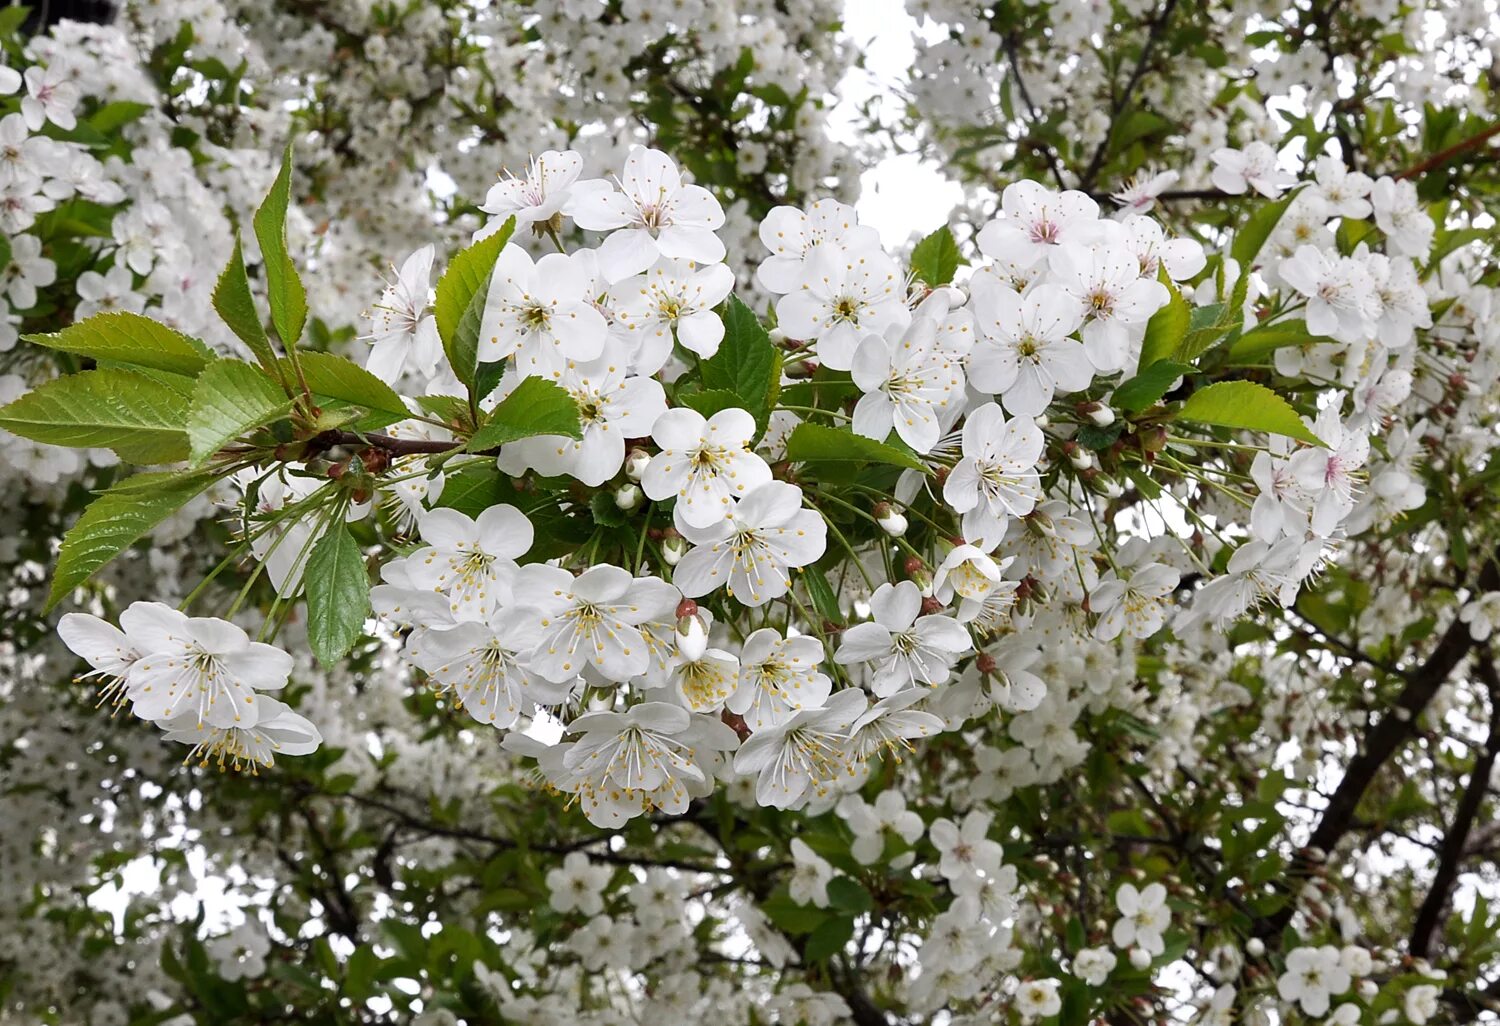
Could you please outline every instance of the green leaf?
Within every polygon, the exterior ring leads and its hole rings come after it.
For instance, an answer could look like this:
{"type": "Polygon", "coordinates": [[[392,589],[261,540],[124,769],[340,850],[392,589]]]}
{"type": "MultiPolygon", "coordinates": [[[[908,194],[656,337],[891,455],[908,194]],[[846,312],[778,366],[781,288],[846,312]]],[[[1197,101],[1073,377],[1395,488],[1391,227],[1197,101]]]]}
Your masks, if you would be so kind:
{"type": "Polygon", "coordinates": [[[455,509],[473,518],[492,506],[502,504],[518,505],[522,500],[510,478],[500,473],[493,459],[473,461],[456,471],[448,472],[441,495],[434,505],[438,507],[455,509]]]}
{"type": "Polygon", "coordinates": [[[50,348],[102,361],[109,361],[194,377],[215,357],[203,343],[140,314],[120,311],[98,314],[69,326],[56,333],[24,336],[26,340],[50,348]]]}
{"type": "Polygon", "coordinates": [[[290,411],[290,401],[275,383],[263,372],[249,363],[228,359],[218,361],[203,372],[196,383],[187,420],[192,459],[195,465],[202,465],[225,445],[244,434],[288,415],[290,411]]]}
{"type": "Polygon", "coordinates": [[[1261,357],[1283,347],[1334,341],[1326,336],[1315,336],[1310,333],[1303,319],[1295,319],[1258,326],[1240,336],[1229,348],[1228,355],[1232,362],[1244,364],[1258,362],[1261,357]]]}
{"type": "Polygon", "coordinates": [[[150,105],[138,102],[121,100],[106,103],[88,118],[89,125],[102,134],[107,135],[138,119],[151,109],[150,105]]]}
{"type": "Polygon", "coordinates": [[[822,569],[814,565],[804,568],[802,580],[816,611],[829,622],[837,624],[843,621],[843,615],[836,594],[822,569]]]}
{"type": "Polygon", "coordinates": [[[305,576],[309,642],[314,654],[325,667],[333,665],[345,656],[361,634],[370,607],[368,578],[362,553],[342,517],[335,515],[335,521],[310,550],[305,576]]]}
{"type": "Polygon", "coordinates": [[[729,391],[740,397],[738,405],[750,412],[762,431],[779,394],[781,355],[758,318],[736,295],[726,301],[722,317],[725,328],[725,335],[715,356],[701,362],[699,377],[704,391],[729,391]]]}
{"type": "Polygon", "coordinates": [[[1315,445],[1323,445],[1309,430],[1289,403],[1266,387],[1249,381],[1226,381],[1210,385],[1194,393],[1173,415],[1174,420],[1278,434],[1315,445]]]}
{"type": "Polygon", "coordinates": [[[1255,209],[1235,236],[1231,248],[1230,257],[1239,263],[1241,276],[1249,272],[1266,241],[1299,191],[1294,189],[1278,201],[1262,205],[1255,209]]]}
{"type": "Polygon", "coordinates": [[[694,410],[707,418],[726,409],[742,408],[745,401],[738,393],[724,389],[711,389],[679,396],[680,404],[694,410]]]}
{"type": "Polygon", "coordinates": [[[949,284],[953,279],[957,269],[966,263],[948,226],[944,225],[927,236],[914,248],[910,263],[913,276],[932,287],[949,284]]]}
{"type": "Polygon", "coordinates": [[[1170,295],[1169,302],[1150,318],[1143,341],[1139,367],[1142,371],[1158,361],[1171,358],[1178,350],[1188,332],[1191,317],[1190,310],[1177,288],[1169,283],[1165,283],[1170,295]]]}
{"type": "Polygon", "coordinates": [[[809,934],[804,951],[804,959],[808,962],[821,962],[843,950],[854,934],[854,923],[852,917],[840,916],[827,919],[809,934]]]}
{"type": "Polygon", "coordinates": [[[518,439],[542,435],[554,435],[576,439],[582,437],[582,427],[577,405],[572,396],[559,385],[539,377],[529,377],[522,380],[515,390],[492,411],[470,440],[467,450],[476,452],[487,450],[518,439]]]}
{"type": "Polygon", "coordinates": [[[473,386],[477,357],[478,327],[487,295],[489,278],[499,254],[514,232],[514,217],[508,219],[500,230],[457,254],[441,277],[436,288],[434,311],[439,334],[450,363],[459,379],[467,386],[473,386]]]}
{"type": "Polygon", "coordinates": [[[250,350],[260,364],[269,371],[276,366],[276,358],[251,291],[244,264],[240,237],[236,235],[234,247],[230,260],[219,277],[212,298],[214,308],[228,327],[250,350]]]}
{"type": "Polygon", "coordinates": [[[214,482],[216,476],[205,473],[145,472],[126,478],[98,497],[87,507],[63,538],[47,604],[49,612],[64,597],[214,482]]]}
{"type": "Polygon", "coordinates": [[[830,907],[855,914],[871,912],[875,904],[869,892],[855,880],[846,876],[839,876],[831,880],[827,887],[830,907]]]}
{"type": "MultiPolygon", "coordinates": [[[[373,374],[344,357],[333,354],[308,351],[298,355],[301,369],[309,388],[316,396],[338,400],[401,420],[408,419],[412,414],[402,399],[390,386],[373,374]]],[[[290,361],[282,360],[283,370],[291,372],[290,361]]]]}
{"type": "Polygon", "coordinates": [[[1177,378],[1193,372],[1195,368],[1168,359],[1153,364],[1115,389],[1111,401],[1112,405],[1128,412],[1138,412],[1158,401],[1177,378]]]}
{"type": "Polygon", "coordinates": [[[308,311],[305,290],[287,248],[285,223],[291,200],[292,149],[290,143],[284,152],[280,170],[267,196],[253,216],[254,230],[260,245],[267,277],[268,293],[273,325],[284,346],[291,349],[301,337],[308,311]]]}
{"type": "Polygon", "coordinates": [[[148,374],[119,368],[101,368],[51,380],[0,409],[0,427],[34,441],[70,447],[106,447],[115,451],[123,461],[138,464],[167,463],[185,459],[190,449],[185,431],[190,397],[187,392],[148,374]]]}
{"type": "Polygon", "coordinates": [[[804,422],[794,429],[786,444],[786,453],[789,460],[803,462],[876,462],[894,465],[925,472],[925,466],[914,456],[893,446],[854,434],[850,431],[804,422]]]}
{"type": "Polygon", "coordinates": [[[617,506],[612,491],[602,490],[595,493],[590,499],[589,506],[593,522],[597,525],[605,527],[620,527],[626,524],[629,518],[628,514],[617,506]]]}

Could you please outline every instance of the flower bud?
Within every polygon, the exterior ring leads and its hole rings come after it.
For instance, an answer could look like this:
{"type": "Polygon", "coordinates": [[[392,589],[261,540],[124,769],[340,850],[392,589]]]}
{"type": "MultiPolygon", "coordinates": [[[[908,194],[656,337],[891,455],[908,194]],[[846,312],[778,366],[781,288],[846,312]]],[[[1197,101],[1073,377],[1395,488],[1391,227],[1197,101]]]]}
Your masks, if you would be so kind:
{"type": "Polygon", "coordinates": [[[640,506],[642,499],[642,493],[639,487],[632,483],[627,483],[614,492],[614,503],[620,510],[628,512],[633,510],[640,506]]]}
{"type": "Polygon", "coordinates": [[[772,344],[776,345],[780,345],[786,341],[788,337],[785,332],[778,327],[769,329],[768,336],[772,344]]]}
{"type": "Polygon", "coordinates": [[[1093,483],[1095,490],[1109,499],[1116,499],[1123,495],[1124,489],[1117,482],[1107,475],[1099,474],[1094,478],[1093,483]]]}
{"type": "Polygon", "coordinates": [[[1079,412],[1085,415],[1097,426],[1101,428],[1109,427],[1115,420],[1115,414],[1109,407],[1102,404],[1090,402],[1079,406],[1079,412]]]}
{"type": "Polygon", "coordinates": [[[1266,950],[1264,942],[1259,938],[1250,938],[1246,944],[1246,951],[1252,957],[1259,958],[1264,956],[1266,950]]]}
{"type": "Polygon", "coordinates": [[[650,455],[643,450],[637,448],[630,451],[627,455],[624,465],[625,474],[630,481],[635,482],[640,481],[651,459],[650,455]]]}
{"type": "Polygon", "coordinates": [[[1360,982],[1358,986],[1358,991],[1360,998],[1367,1002],[1373,1001],[1378,995],[1379,991],[1379,987],[1373,980],[1365,979],[1360,982]]]}
{"type": "Polygon", "coordinates": [[[1143,948],[1139,947],[1133,947],[1129,953],[1129,959],[1132,966],[1138,970],[1143,971],[1150,967],[1152,960],[1151,954],[1143,948]]]}
{"type": "Polygon", "coordinates": [[[695,662],[701,659],[708,646],[708,632],[702,616],[696,610],[696,604],[693,613],[679,616],[676,623],[675,635],[678,651],[686,661],[695,662]]]}
{"type": "Polygon", "coordinates": [[[904,536],[908,528],[908,522],[904,515],[890,503],[882,502],[876,504],[873,510],[873,514],[878,524],[887,535],[894,538],[898,538],[904,536]]]}
{"type": "Polygon", "coordinates": [[[1050,420],[1046,414],[1042,413],[1033,418],[1032,418],[1037,427],[1041,428],[1045,428],[1050,425],[1050,420]]]}
{"type": "Polygon", "coordinates": [[[1074,468],[1080,471],[1087,470],[1093,466],[1093,457],[1089,451],[1080,447],[1074,447],[1068,451],[1068,458],[1074,468]]]}
{"type": "Polygon", "coordinates": [[[688,546],[686,540],[673,529],[669,529],[662,543],[662,559],[670,566],[675,566],[687,552],[688,546]]]}

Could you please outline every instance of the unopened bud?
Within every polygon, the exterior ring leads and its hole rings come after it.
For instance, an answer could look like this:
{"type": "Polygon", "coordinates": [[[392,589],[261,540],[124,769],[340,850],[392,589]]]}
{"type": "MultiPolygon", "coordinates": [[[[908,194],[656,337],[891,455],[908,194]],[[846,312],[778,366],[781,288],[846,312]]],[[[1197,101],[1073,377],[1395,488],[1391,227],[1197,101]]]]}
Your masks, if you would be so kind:
{"type": "Polygon", "coordinates": [[[640,481],[651,458],[644,450],[634,449],[627,455],[624,465],[625,474],[630,481],[636,482],[640,481]]]}
{"type": "Polygon", "coordinates": [[[768,335],[769,340],[775,345],[780,345],[787,341],[788,337],[785,332],[778,327],[769,330],[768,335]]]}
{"type": "Polygon", "coordinates": [[[1252,938],[1246,942],[1246,951],[1251,957],[1258,958],[1263,957],[1266,950],[1264,942],[1259,938],[1252,938]]]}
{"type": "Polygon", "coordinates": [[[679,615],[676,624],[675,634],[678,651],[687,662],[696,662],[703,656],[708,644],[708,633],[702,615],[695,611],[688,615],[679,615]]]}
{"type": "Polygon", "coordinates": [[[667,565],[674,566],[681,560],[686,553],[688,548],[686,540],[673,529],[669,529],[662,543],[662,556],[667,565]]]}
{"type": "Polygon", "coordinates": [[[1033,418],[1033,421],[1038,428],[1045,428],[1050,425],[1050,420],[1046,414],[1042,413],[1033,418]]]}
{"type": "Polygon", "coordinates": [[[614,504],[622,511],[632,511],[641,505],[642,495],[640,488],[632,482],[622,486],[614,492],[614,504]]]}
{"type": "Polygon", "coordinates": [[[1379,993],[1379,987],[1373,980],[1365,979],[1360,982],[1358,986],[1358,992],[1360,997],[1367,1002],[1373,1001],[1379,993]]]}
{"type": "Polygon", "coordinates": [[[1115,480],[1105,474],[1098,474],[1092,481],[1095,490],[1109,499],[1116,499],[1123,495],[1124,490],[1115,480]]]}
{"type": "Polygon", "coordinates": [[[1074,447],[1068,453],[1069,460],[1075,469],[1082,471],[1087,470],[1093,466],[1093,458],[1091,453],[1087,450],[1080,447],[1074,447]]]}
{"type": "Polygon", "coordinates": [[[1097,426],[1101,428],[1107,427],[1113,424],[1115,420],[1115,414],[1109,407],[1099,403],[1088,403],[1080,406],[1080,412],[1088,417],[1097,426]]]}
{"type": "Polygon", "coordinates": [[[1130,950],[1129,957],[1130,963],[1135,969],[1143,971],[1151,966],[1152,956],[1148,951],[1141,947],[1134,947],[1130,950]]]}
{"type": "Polygon", "coordinates": [[[890,503],[882,502],[876,504],[873,510],[873,514],[877,522],[884,532],[891,537],[896,538],[904,536],[908,528],[908,522],[904,515],[890,503]]]}

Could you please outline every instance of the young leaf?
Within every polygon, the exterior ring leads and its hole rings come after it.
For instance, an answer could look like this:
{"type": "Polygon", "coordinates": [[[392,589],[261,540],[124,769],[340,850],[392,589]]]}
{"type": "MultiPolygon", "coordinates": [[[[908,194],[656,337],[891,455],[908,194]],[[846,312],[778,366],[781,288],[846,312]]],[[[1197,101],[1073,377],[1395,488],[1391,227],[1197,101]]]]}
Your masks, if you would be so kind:
{"type": "Polygon", "coordinates": [[[1153,364],[1116,388],[1111,399],[1111,405],[1127,412],[1137,412],[1146,408],[1161,398],[1175,379],[1194,371],[1193,367],[1168,360],[1163,360],[1153,364]]]}
{"type": "Polygon", "coordinates": [[[1294,189],[1278,201],[1257,207],[1247,220],[1244,226],[1237,232],[1231,245],[1231,258],[1238,262],[1242,276],[1250,270],[1261,249],[1283,215],[1298,194],[1298,190],[1294,189]]]}
{"type": "Polygon", "coordinates": [[[145,472],[126,478],[98,497],[87,507],[63,538],[47,604],[48,612],[63,598],[160,523],[213,483],[215,475],[205,473],[145,472]]]}
{"type": "Polygon", "coordinates": [[[944,225],[922,239],[914,249],[911,258],[911,267],[914,277],[934,287],[952,282],[957,269],[966,263],[948,226],[944,225]]]}
{"type": "Polygon", "coordinates": [[[730,296],[725,305],[722,318],[725,326],[725,335],[716,354],[700,363],[700,378],[704,391],[725,390],[740,396],[740,406],[752,414],[763,428],[779,392],[780,376],[780,354],[756,315],[735,296],[730,296]]]}
{"type": "Polygon", "coordinates": [[[325,667],[335,663],[346,655],[360,635],[370,607],[368,578],[363,557],[355,540],[340,516],[313,546],[309,555],[305,577],[309,642],[314,654],[325,667]]]}
{"type": "Polygon", "coordinates": [[[260,245],[267,277],[268,293],[273,325],[284,346],[291,349],[301,337],[308,311],[305,290],[287,248],[285,222],[291,199],[291,164],[292,150],[289,144],[284,152],[281,167],[270,191],[253,217],[254,230],[260,245]]]}
{"type": "Polygon", "coordinates": [[[94,359],[195,377],[215,356],[203,343],[140,314],[119,311],[98,314],[64,328],[56,333],[24,336],[26,340],[50,348],[94,359]]]}
{"type": "Polygon", "coordinates": [[[185,431],[190,396],[167,381],[142,373],[119,368],[102,368],[54,379],[0,409],[0,427],[23,437],[48,444],[86,448],[101,447],[113,449],[124,461],[137,464],[167,463],[186,458],[190,449],[185,431]]]}
{"type": "Polygon", "coordinates": [[[1260,358],[1279,348],[1334,341],[1326,336],[1313,336],[1307,328],[1305,321],[1299,318],[1259,326],[1243,334],[1229,347],[1228,355],[1231,362],[1242,364],[1258,362],[1260,358]]]}
{"type": "MultiPolygon", "coordinates": [[[[412,414],[402,399],[390,386],[373,374],[344,357],[333,354],[307,351],[298,355],[304,379],[315,396],[338,400],[402,420],[409,418],[412,414]]],[[[289,362],[281,360],[284,373],[294,373],[289,362]]]]}
{"type": "Polygon", "coordinates": [[[200,376],[195,387],[187,420],[187,428],[194,465],[201,465],[229,442],[248,432],[286,416],[290,410],[290,401],[265,373],[247,362],[226,359],[216,362],[200,376]]]}
{"type": "Polygon", "coordinates": [[[821,962],[844,949],[845,945],[854,937],[854,919],[849,916],[835,916],[825,920],[809,935],[803,954],[804,960],[809,963],[821,962]]]}
{"type": "Polygon", "coordinates": [[[706,417],[710,417],[723,410],[733,408],[743,408],[745,401],[738,393],[723,389],[711,389],[679,396],[680,403],[706,417]]]}
{"type": "Polygon", "coordinates": [[[446,475],[446,481],[435,507],[455,509],[473,518],[492,506],[502,504],[515,505],[522,501],[510,478],[500,473],[493,458],[473,461],[446,475]]]}
{"type": "Polygon", "coordinates": [[[472,385],[476,362],[478,321],[476,316],[471,338],[468,332],[461,338],[460,325],[478,295],[478,315],[482,313],[489,277],[500,252],[514,232],[514,218],[509,218],[500,230],[457,254],[439,280],[435,292],[434,312],[440,337],[454,371],[464,384],[472,385]]]}
{"type": "Polygon", "coordinates": [[[234,247],[230,260],[219,277],[212,298],[213,306],[227,326],[250,350],[260,364],[269,371],[276,367],[276,358],[252,294],[244,265],[240,237],[236,235],[234,247]]]}
{"type": "Polygon", "coordinates": [[[1169,359],[1177,352],[1188,332],[1191,316],[1190,309],[1175,286],[1166,283],[1170,298],[1168,303],[1154,313],[1148,322],[1142,346],[1139,369],[1143,371],[1158,361],[1169,359]]]}
{"type": "Polygon", "coordinates": [[[1249,381],[1225,381],[1210,385],[1194,393],[1173,415],[1175,420],[1278,434],[1315,445],[1322,445],[1321,441],[1308,429],[1296,412],[1286,401],[1266,387],[1249,381]]]}
{"type": "Polygon", "coordinates": [[[569,393],[557,384],[538,377],[528,377],[522,381],[510,395],[495,408],[471,439],[468,446],[469,451],[484,451],[518,439],[541,435],[554,435],[577,439],[582,437],[582,427],[577,404],[569,393]]]}
{"type": "Polygon", "coordinates": [[[803,423],[793,431],[786,444],[786,455],[789,460],[801,462],[877,462],[925,471],[923,464],[914,456],[894,446],[854,434],[848,431],[811,423],[803,423]]]}

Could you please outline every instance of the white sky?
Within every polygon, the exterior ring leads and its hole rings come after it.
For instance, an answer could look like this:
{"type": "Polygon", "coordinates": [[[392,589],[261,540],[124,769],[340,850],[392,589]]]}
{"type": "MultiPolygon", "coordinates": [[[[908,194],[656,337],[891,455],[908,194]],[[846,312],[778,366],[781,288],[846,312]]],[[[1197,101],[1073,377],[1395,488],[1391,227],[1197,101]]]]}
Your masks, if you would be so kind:
{"type": "MultiPolygon", "coordinates": [[[[910,68],[916,55],[912,35],[920,31],[916,20],[905,11],[902,0],[844,0],[844,32],[865,51],[867,67],[850,69],[837,89],[840,99],[830,118],[831,134],[841,142],[856,143],[860,138],[858,105],[871,97],[882,97],[896,104],[895,85],[910,68]]],[[[914,234],[923,235],[942,225],[959,202],[963,191],[957,183],[946,179],[935,164],[910,155],[889,158],[862,174],[860,198],[856,205],[861,221],[876,228],[886,248],[902,247],[914,234]]]]}

